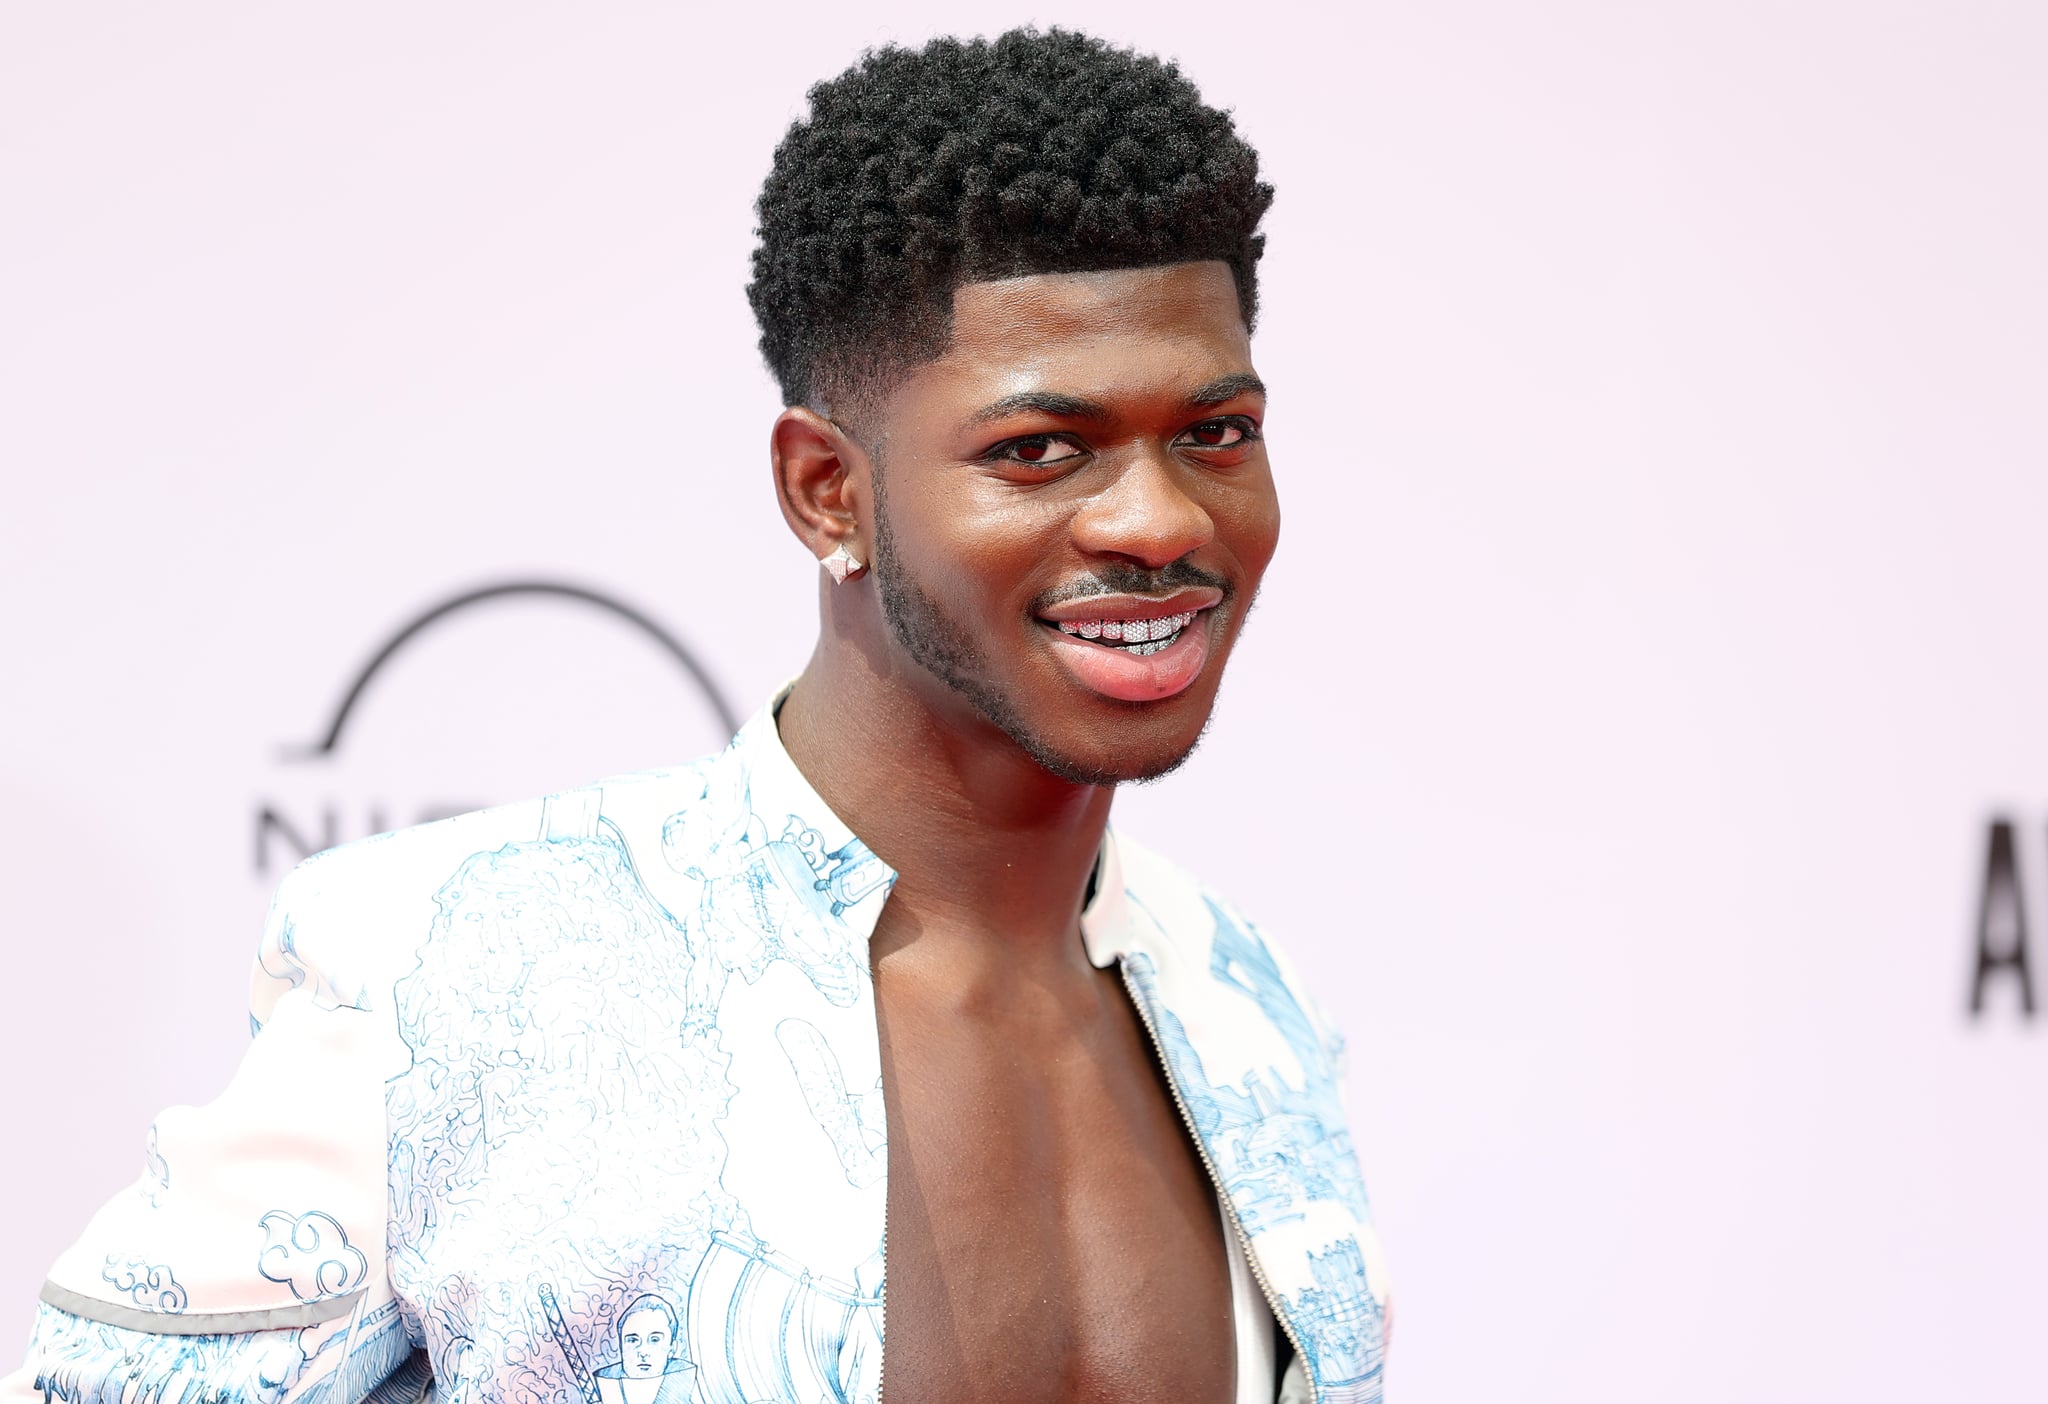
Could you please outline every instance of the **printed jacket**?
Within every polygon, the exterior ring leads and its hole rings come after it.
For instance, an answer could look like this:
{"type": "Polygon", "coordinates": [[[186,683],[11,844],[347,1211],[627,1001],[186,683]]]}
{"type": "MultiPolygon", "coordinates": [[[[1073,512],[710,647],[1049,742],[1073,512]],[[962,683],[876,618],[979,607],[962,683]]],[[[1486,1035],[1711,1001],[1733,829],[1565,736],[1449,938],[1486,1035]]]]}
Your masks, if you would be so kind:
{"type": "MultiPolygon", "coordinates": [[[[150,1129],[142,1178],[102,1210],[49,1274],[25,1367],[0,1385],[3,1404],[40,1398],[79,1404],[354,1404],[360,1400],[543,1400],[566,1404],[875,1402],[884,1340],[885,1122],[868,942],[895,875],[826,807],[789,759],[765,708],[722,753],[695,763],[460,817],[331,850],[295,868],[275,898],[253,980],[251,1049],[226,1092],[208,1106],[169,1108],[150,1129]]],[[[1380,1401],[1386,1285],[1339,1085],[1340,1046],[1273,947],[1245,919],[1168,863],[1112,837],[1081,925],[1091,960],[1120,966],[1237,1238],[1316,1399],[1328,1404],[1380,1401]]]]}

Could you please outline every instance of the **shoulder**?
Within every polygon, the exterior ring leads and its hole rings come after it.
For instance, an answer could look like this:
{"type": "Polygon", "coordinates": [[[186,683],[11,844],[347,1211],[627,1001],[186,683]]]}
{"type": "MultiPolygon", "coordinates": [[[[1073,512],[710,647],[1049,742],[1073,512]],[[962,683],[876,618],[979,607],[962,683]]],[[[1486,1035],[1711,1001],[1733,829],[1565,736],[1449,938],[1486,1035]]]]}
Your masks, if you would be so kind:
{"type": "Polygon", "coordinates": [[[1119,832],[1113,838],[1125,899],[1133,909],[1132,918],[1150,928],[1157,942],[1172,952],[1175,963],[1205,972],[1211,980],[1258,1003],[1270,1018],[1280,1013],[1276,1006],[1290,1006],[1314,1028],[1317,1041],[1333,1061],[1342,1062],[1344,1040],[1311,993],[1310,988],[1282,943],[1225,896],[1174,861],[1119,832]]]}
{"type": "Polygon", "coordinates": [[[495,849],[558,838],[591,837],[606,827],[616,829],[629,818],[642,819],[649,805],[671,815],[706,798],[708,780],[725,756],[719,752],[676,766],[606,777],[563,790],[475,810],[341,844],[308,857],[294,867],[279,887],[279,901],[327,902],[445,877],[453,864],[495,849]]]}
{"type": "Polygon", "coordinates": [[[1212,952],[1219,947],[1227,954],[1244,944],[1268,951],[1276,962],[1287,965],[1268,933],[1228,898],[1175,861],[1119,832],[1113,835],[1116,861],[1127,900],[1155,925],[1166,939],[1191,954],[1212,952]]]}
{"type": "Polygon", "coordinates": [[[498,805],[344,844],[306,858],[287,874],[274,894],[255,974],[255,1012],[259,1020],[280,992],[310,984],[324,1003],[361,1004],[412,967],[426,938],[459,907],[475,912],[480,889],[497,889],[508,901],[544,888],[570,904],[615,889],[673,845],[679,834],[701,828],[705,810],[724,811],[717,791],[724,752],[672,767],[607,778],[557,793],[498,805]]]}

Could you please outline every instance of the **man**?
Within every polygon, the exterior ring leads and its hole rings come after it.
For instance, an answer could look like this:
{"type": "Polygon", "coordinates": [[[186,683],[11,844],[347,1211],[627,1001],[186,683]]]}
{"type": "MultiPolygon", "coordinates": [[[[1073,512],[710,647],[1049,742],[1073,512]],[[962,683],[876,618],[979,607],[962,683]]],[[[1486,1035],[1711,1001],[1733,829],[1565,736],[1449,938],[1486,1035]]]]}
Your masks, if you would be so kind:
{"type": "Polygon", "coordinates": [[[648,1294],[626,1307],[617,1325],[618,1362],[599,1368],[594,1375],[600,1404],[686,1404],[691,1396],[692,1364],[678,1355],[677,1317],[673,1308],[660,1296],[648,1294]]]}
{"type": "Polygon", "coordinates": [[[16,1397],[111,1400],[604,1399],[670,1389],[672,1360],[697,1400],[1379,1400],[1387,1294],[1338,1085],[1338,1046],[1269,942],[1218,897],[1106,829],[1115,785],[1165,774],[1195,747],[1279,532],[1249,339],[1267,188],[1250,149],[1172,68],[1071,33],[881,50],[811,94],[763,189],[752,298],[786,405],[770,435],[774,481],[788,525],[820,561],[821,635],[806,669],[715,758],[331,850],[295,870],[276,898],[252,1001],[263,1032],[220,1100],[160,1117],[144,1181],[101,1213],[52,1274],[16,1397]],[[644,1347],[592,1372],[586,1360],[634,1327],[644,1347]],[[672,1312],[665,1354],[644,1345],[653,1302],[672,1312]]]}

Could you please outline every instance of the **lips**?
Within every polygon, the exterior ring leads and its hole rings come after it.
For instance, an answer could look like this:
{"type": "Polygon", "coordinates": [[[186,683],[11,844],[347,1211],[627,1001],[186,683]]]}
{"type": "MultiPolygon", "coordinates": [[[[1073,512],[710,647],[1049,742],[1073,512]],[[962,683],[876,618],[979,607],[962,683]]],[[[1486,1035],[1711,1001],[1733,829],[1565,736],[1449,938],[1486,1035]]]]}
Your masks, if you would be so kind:
{"type": "Polygon", "coordinates": [[[1199,675],[1208,655],[1208,630],[1201,623],[1223,596],[1216,589],[1190,589],[1164,597],[1095,595],[1067,601],[1038,615],[1048,626],[1054,654],[1075,680],[1102,696],[1122,702],[1160,701],[1186,690],[1199,675]]]}

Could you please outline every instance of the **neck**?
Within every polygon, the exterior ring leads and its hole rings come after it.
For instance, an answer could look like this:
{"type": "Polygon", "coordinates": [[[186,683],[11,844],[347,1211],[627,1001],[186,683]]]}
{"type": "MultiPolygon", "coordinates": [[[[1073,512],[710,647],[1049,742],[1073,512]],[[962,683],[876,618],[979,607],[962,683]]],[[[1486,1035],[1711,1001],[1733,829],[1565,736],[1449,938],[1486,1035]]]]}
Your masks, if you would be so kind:
{"type": "Polygon", "coordinates": [[[778,717],[781,738],[794,762],[822,797],[899,876],[889,899],[889,928],[918,940],[960,947],[959,955],[996,966],[1032,959],[1086,965],[1078,934],[1079,916],[1111,808],[1114,788],[1065,782],[1047,772],[971,704],[888,647],[889,639],[853,640],[833,632],[834,599],[826,598],[826,632],[778,717]]]}

